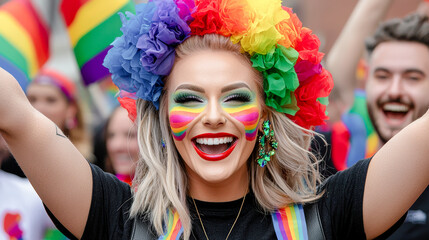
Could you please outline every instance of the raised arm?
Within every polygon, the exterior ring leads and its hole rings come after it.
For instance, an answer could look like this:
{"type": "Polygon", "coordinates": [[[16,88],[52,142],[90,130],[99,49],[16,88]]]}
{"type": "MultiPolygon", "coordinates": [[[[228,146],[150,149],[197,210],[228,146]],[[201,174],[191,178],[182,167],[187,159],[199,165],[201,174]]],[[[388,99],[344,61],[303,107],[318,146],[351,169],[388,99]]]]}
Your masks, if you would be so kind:
{"type": "Polygon", "coordinates": [[[31,106],[16,80],[8,73],[0,68],[0,131],[17,161],[43,201],[66,228],[78,238],[82,236],[89,210],[92,193],[92,176],[90,167],[84,158],[53,122],[40,113],[31,106]]]}
{"type": "Polygon", "coordinates": [[[345,106],[351,106],[353,103],[354,97],[354,90],[356,87],[356,68],[364,50],[364,42],[365,38],[372,34],[375,30],[377,26],[384,16],[393,0],[360,0],[357,4],[341,33],[327,56],[326,64],[327,68],[331,73],[335,82],[333,91],[336,91],[345,106]]]}
{"type": "Polygon", "coordinates": [[[429,110],[424,116],[409,125],[396,135],[379,150],[370,163],[365,186],[363,208],[363,214],[365,231],[368,238],[372,239],[385,231],[391,226],[407,211],[429,184],[429,110]]]}

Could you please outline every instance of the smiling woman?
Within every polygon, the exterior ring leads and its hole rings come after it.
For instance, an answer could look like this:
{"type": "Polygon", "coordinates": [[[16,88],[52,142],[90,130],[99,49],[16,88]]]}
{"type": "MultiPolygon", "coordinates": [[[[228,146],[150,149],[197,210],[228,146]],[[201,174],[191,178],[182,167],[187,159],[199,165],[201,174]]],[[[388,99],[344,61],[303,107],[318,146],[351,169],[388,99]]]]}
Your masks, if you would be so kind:
{"type": "MultiPolygon", "coordinates": [[[[175,49],[177,57],[172,71],[164,81],[166,89],[160,98],[159,112],[150,101],[137,100],[139,129],[150,129],[150,131],[142,131],[139,140],[147,144],[140,146],[143,161],[138,162],[134,184],[139,186],[135,194],[135,201],[131,209],[131,215],[138,215],[149,210],[154,219],[164,219],[166,213],[165,209],[172,204],[180,217],[185,232],[190,225],[188,213],[189,209],[186,195],[198,200],[196,206],[203,202],[227,202],[241,199],[249,192],[253,195],[247,200],[259,202],[266,212],[274,211],[288,204],[296,202],[305,203],[317,199],[316,184],[320,179],[317,170],[317,161],[308,150],[312,132],[296,125],[285,115],[265,106],[263,98],[264,94],[262,73],[251,67],[250,56],[240,53],[240,45],[232,43],[228,38],[213,34],[189,37],[175,49]],[[261,168],[256,161],[261,146],[257,143],[257,133],[263,130],[262,122],[269,119],[272,129],[276,130],[276,138],[281,143],[266,168],[261,168]],[[158,139],[164,139],[166,144],[164,149],[160,144],[158,139]],[[159,197],[148,199],[148,193],[159,197]],[[293,177],[285,172],[294,172],[293,177]],[[163,169],[159,173],[154,169],[163,169]],[[165,186],[165,190],[156,186],[165,186]]],[[[153,227],[163,229],[163,221],[157,222],[153,221],[153,227]]],[[[201,228],[197,226],[198,234],[202,234],[201,228]]],[[[239,221],[238,226],[244,224],[239,221]]]]}
{"type": "Polygon", "coordinates": [[[0,85],[0,131],[48,208],[55,222],[70,238],[89,239],[186,239],[362,239],[383,238],[396,229],[407,209],[429,183],[428,169],[429,115],[417,120],[394,138],[371,160],[365,160],[321,183],[318,168],[318,161],[308,149],[314,133],[311,129],[326,119],[327,97],[332,87],[331,75],[320,64],[323,54],[318,51],[319,41],[288,8],[282,7],[280,0],[154,0],[136,7],[136,14],[121,15],[123,35],[115,40],[104,62],[117,86],[133,96],[137,104],[124,104],[132,118],[136,117],[138,142],[140,152],[132,187],[86,162],[66,139],[55,134],[58,129],[30,107],[13,78],[2,71],[0,85]]]}

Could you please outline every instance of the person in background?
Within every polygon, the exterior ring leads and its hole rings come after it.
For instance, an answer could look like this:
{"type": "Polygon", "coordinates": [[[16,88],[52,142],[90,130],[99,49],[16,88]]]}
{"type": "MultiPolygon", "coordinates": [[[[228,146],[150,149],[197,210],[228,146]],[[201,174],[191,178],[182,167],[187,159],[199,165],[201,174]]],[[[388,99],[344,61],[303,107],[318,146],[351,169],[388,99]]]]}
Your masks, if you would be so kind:
{"type": "Polygon", "coordinates": [[[136,166],[139,156],[139,151],[137,137],[137,127],[133,121],[131,121],[126,110],[121,107],[116,107],[106,122],[104,133],[104,139],[107,156],[106,155],[105,170],[113,173],[121,180],[131,185],[132,180],[134,176],[136,166]]]}
{"type": "Polygon", "coordinates": [[[48,69],[42,69],[39,74],[35,77],[26,90],[26,94],[31,104],[39,111],[54,122],[84,156],[88,160],[92,161],[93,159],[90,135],[85,125],[82,109],[77,99],[77,89],[75,83],[70,79],[56,70],[48,69]]]}
{"type": "MultiPolygon", "coordinates": [[[[81,107],[77,100],[77,91],[75,83],[62,74],[55,70],[45,68],[41,70],[29,85],[26,90],[26,94],[31,104],[39,111],[53,121],[57,125],[79,150],[87,160],[94,162],[94,157],[92,153],[91,139],[90,134],[86,128],[81,107]]],[[[1,166],[3,170],[17,175],[21,177],[26,177],[12,156],[11,155],[1,166]]]]}
{"type": "MultiPolygon", "coordinates": [[[[335,84],[334,91],[341,93],[345,102],[351,103],[353,99],[353,90],[360,84],[354,81],[354,70],[361,55],[360,51],[365,45],[367,52],[367,76],[363,85],[366,90],[354,91],[355,99],[349,110],[342,117],[342,121],[334,124],[330,133],[325,135],[329,144],[328,151],[332,154],[327,156],[325,175],[329,175],[353,166],[359,159],[370,157],[402,129],[425,114],[429,106],[429,22],[425,15],[415,13],[401,19],[392,19],[381,24],[372,36],[370,31],[374,29],[392,1],[388,0],[374,1],[361,0],[354,11],[333,48],[332,55],[328,56],[328,66],[333,75],[335,84]],[[370,35],[366,41],[366,46],[363,40],[370,35]]],[[[404,224],[388,239],[429,239],[429,187],[424,192],[410,209],[404,224]]],[[[419,12],[426,12],[422,10],[427,7],[427,2],[422,2],[419,8],[419,12]]]]}

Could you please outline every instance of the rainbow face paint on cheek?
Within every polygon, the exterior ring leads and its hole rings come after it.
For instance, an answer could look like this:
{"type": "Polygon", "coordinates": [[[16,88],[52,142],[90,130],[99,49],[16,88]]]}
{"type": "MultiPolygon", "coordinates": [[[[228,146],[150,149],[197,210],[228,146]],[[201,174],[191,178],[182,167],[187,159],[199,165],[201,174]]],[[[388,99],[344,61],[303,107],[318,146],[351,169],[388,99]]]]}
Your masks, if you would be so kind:
{"type": "Polygon", "coordinates": [[[170,109],[169,119],[170,123],[170,126],[172,130],[174,139],[178,141],[179,141],[183,140],[186,135],[186,131],[189,123],[193,121],[204,109],[204,107],[196,108],[189,108],[181,106],[175,106],[170,109]]]}
{"type": "Polygon", "coordinates": [[[251,103],[236,107],[225,107],[224,110],[232,116],[243,124],[245,128],[246,139],[249,141],[253,141],[256,137],[257,133],[257,129],[259,121],[259,108],[256,102],[251,103]]]}

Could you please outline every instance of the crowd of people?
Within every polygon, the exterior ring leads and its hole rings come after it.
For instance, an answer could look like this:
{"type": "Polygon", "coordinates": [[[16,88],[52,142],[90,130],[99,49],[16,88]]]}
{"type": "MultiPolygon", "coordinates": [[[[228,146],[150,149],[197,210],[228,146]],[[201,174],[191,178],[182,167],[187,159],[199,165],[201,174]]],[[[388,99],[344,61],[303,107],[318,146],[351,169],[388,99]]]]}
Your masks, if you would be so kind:
{"type": "Polygon", "coordinates": [[[55,69],[42,69],[24,92],[12,75],[0,68],[0,224],[0,239],[296,239],[429,239],[429,233],[429,147],[429,40],[428,1],[423,1],[416,13],[382,22],[393,0],[360,0],[327,57],[324,69],[317,37],[308,29],[303,27],[298,17],[279,1],[238,0],[234,1],[155,0],[136,5],[136,14],[121,15],[123,35],[115,40],[103,63],[120,91],[118,107],[92,132],[85,121],[75,83],[55,69]],[[341,117],[327,123],[326,104],[332,89],[334,106],[341,106],[341,117]],[[356,79],[356,66],[363,61],[367,64],[365,78],[356,79]]]}

